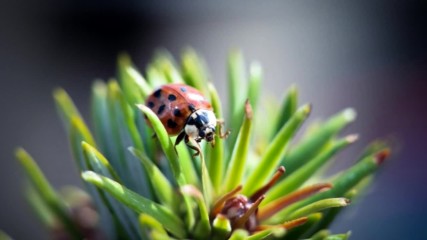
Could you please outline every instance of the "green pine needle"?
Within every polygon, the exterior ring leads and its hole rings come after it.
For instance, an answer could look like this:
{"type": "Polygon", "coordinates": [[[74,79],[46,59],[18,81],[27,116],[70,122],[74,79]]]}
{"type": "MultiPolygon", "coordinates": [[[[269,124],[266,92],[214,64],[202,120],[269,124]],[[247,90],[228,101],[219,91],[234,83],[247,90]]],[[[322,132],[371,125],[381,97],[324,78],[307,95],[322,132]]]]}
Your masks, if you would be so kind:
{"type": "MultiPolygon", "coordinates": [[[[68,191],[68,196],[57,194],[30,155],[20,148],[16,152],[16,156],[29,181],[26,190],[26,197],[43,224],[51,231],[72,239],[90,238],[89,233],[97,233],[107,239],[211,239],[215,240],[302,239],[348,239],[351,233],[333,234],[327,229],[348,203],[361,197],[375,179],[374,175],[390,153],[390,143],[386,141],[377,141],[368,146],[359,156],[355,156],[355,164],[336,175],[331,182],[322,182],[323,174],[338,153],[351,145],[356,139],[356,135],[340,136],[341,130],[355,120],[356,114],[353,109],[347,108],[326,120],[308,128],[297,143],[294,137],[311,112],[311,104],[299,106],[298,91],[296,85],[289,88],[282,102],[269,102],[272,109],[264,111],[261,90],[264,73],[260,63],[252,60],[247,71],[243,55],[238,49],[231,52],[227,61],[227,98],[221,99],[211,79],[207,65],[195,50],[187,48],[177,62],[167,50],[158,50],[142,74],[125,52],[118,56],[117,81],[113,79],[107,82],[96,80],[92,87],[91,110],[92,125],[87,125],[70,97],[63,89],[56,89],[53,94],[57,109],[68,136],[72,153],[88,194],[85,200],[72,196],[78,191],[68,191]],[[184,143],[175,146],[176,136],[170,136],[156,113],[146,106],[145,100],[156,89],[169,83],[182,83],[195,87],[211,102],[213,113],[222,125],[216,127],[215,144],[200,143],[200,155],[193,156],[194,151],[184,143]],[[267,126],[261,124],[266,116],[273,121],[267,126]],[[90,228],[83,219],[95,219],[90,228]],[[93,214],[88,217],[78,217],[81,212],[93,214]],[[76,204],[69,204],[68,198],[73,198],[76,204]],[[228,129],[231,133],[227,138],[223,138],[228,129]]],[[[7,235],[0,231],[0,238],[8,239],[7,235]]]]}

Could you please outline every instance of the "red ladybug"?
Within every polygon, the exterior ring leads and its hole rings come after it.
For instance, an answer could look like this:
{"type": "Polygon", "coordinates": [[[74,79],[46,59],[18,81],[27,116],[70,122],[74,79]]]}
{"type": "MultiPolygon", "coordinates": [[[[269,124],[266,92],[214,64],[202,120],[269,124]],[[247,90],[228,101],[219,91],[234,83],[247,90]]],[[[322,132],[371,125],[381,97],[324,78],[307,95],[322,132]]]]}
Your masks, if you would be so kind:
{"type": "Polygon", "coordinates": [[[198,144],[203,138],[214,146],[214,139],[217,124],[220,128],[220,137],[223,138],[227,136],[229,132],[222,134],[221,131],[222,120],[217,120],[210,103],[198,90],[189,86],[182,84],[167,84],[162,86],[151,94],[146,100],[146,104],[158,117],[166,129],[169,135],[178,135],[175,142],[175,146],[179,144],[183,139],[188,146],[196,151],[195,156],[201,152],[198,144]]]}

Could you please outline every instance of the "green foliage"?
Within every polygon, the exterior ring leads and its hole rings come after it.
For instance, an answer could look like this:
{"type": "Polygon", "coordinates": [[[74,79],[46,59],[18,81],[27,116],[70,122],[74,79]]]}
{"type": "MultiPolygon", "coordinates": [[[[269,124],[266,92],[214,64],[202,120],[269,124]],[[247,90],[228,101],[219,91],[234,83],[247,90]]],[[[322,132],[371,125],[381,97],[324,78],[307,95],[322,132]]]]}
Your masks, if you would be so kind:
{"type": "MultiPolygon", "coordinates": [[[[292,85],[274,116],[271,126],[257,125],[257,111],[263,72],[260,63],[254,62],[250,63],[248,74],[243,56],[239,51],[232,51],[228,60],[228,102],[219,98],[217,91],[212,83],[204,60],[191,48],[183,52],[180,67],[166,50],[159,51],[148,65],[144,73],[140,73],[127,54],[120,54],[118,61],[117,81],[113,79],[106,83],[98,79],[92,87],[92,130],[88,127],[67,93],[61,89],[54,90],[54,97],[59,115],[68,134],[73,155],[99,219],[90,231],[99,232],[107,239],[254,239],[347,239],[351,233],[331,234],[326,228],[348,203],[372,183],[373,175],[390,152],[387,142],[376,142],[365,150],[354,166],[341,172],[330,184],[319,177],[319,170],[324,169],[334,156],[356,140],[355,135],[340,137],[339,132],[355,119],[356,113],[351,109],[345,109],[306,133],[299,142],[294,143],[293,138],[309,115],[311,108],[309,103],[298,107],[298,89],[292,85]],[[183,143],[174,148],[175,136],[169,136],[158,116],[144,105],[144,99],[155,89],[164,84],[178,82],[193,86],[201,91],[211,102],[217,119],[226,119],[224,131],[231,128],[231,135],[226,139],[220,139],[220,132],[215,135],[215,148],[203,143],[200,156],[192,157],[193,152],[183,143]],[[228,215],[227,206],[236,199],[244,199],[250,204],[245,213],[235,219],[228,215]],[[254,226],[249,227],[248,220],[262,211],[267,206],[270,212],[254,226]],[[307,183],[322,183],[311,188],[307,183]],[[227,117],[223,116],[223,108],[227,110],[227,117]]],[[[73,206],[66,204],[65,197],[54,190],[31,157],[22,149],[18,149],[16,155],[29,180],[26,194],[37,215],[48,229],[61,232],[73,239],[85,238],[88,231],[74,215],[83,205],[73,206]]]]}

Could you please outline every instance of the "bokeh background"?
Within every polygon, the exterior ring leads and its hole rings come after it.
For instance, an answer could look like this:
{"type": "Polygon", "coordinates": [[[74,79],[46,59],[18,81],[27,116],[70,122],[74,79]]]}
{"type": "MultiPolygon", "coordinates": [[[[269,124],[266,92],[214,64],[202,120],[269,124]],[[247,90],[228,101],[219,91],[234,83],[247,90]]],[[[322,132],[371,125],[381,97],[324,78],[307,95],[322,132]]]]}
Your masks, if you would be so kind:
{"type": "Polygon", "coordinates": [[[314,102],[313,119],[326,117],[348,106],[357,108],[359,118],[345,132],[360,132],[360,141],[340,156],[336,168],[348,166],[365,145],[377,137],[394,137],[399,143],[392,160],[378,175],[376,182],[358,206],[349,207],[333,226],[333,232],[353,231],[352,239],[427,239],[426,145],[427,127],[427,7],[426,1],[257,1],[231,2],[223,1],[207,2],[175,1],[148,3],[141,1],[52,1],[2,1],[0,11],[0,227],[16,239],[46,239],[47,235],[25,202],[21,189],[23,185],[22,173],[13,157],[13,148],[23,146],[34,156],[55,187],[71,184],[82,186],[72,159],[66,137],[55,111],[51,95],[53,87],[62,86],[67,90],[85,116],[89,117],[89,94],[91,82],[96,78],[107,79],[115,75],[115,64],[117,53],[124,50],[130,53],[138,67],[143,70],[156,48],[164,47],[177,57],[185,46],[192,46],[206,58],[213,80],[224,97],[226,73],[226,58],[230,49],[241,48],[247,60],[259,60],[264,66],[265,82],[262,88],[263,95],[280,99],[289,85],[295,83],[299,86],[302,102],[314,102]]]}

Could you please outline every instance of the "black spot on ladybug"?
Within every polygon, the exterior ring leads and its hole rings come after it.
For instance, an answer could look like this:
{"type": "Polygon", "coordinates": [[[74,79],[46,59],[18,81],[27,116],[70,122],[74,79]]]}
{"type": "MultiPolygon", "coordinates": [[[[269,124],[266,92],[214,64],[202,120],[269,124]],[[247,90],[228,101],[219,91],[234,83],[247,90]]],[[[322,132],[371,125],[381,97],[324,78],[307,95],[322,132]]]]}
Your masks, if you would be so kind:
{"type": "Polygon", "coordinates": [[[161,89],[159,89],[155,91],[153,95],[157,98],[160,98],[161,96],[161,89]]]}
{"type": "Polygon", "coordinates": [[[164,111],[166,106],[164,104],[160,106],[157,112],[158,115],[159,113],[159,115],[164,111]]]}
{"type": "Polygon", "coordinates": [[[167,124],[168,127],[171,128],[176,128],[177,127],[177,123],[171,119],[168,119],[167,124]]]}
{"type": "Polygon", "coordinates": [[[188,107],[191,112],[192,112],[196,111],[195,106],[193,104],[189,104],[189,106],[188,107]]]}
{"type": "Polygon", "coordinates": [[[179,109],[174,109],[173,114],[175,115],[173,116],[180,117],[182,115],[179,109]]]}
{"type": "Polygon", "coordinates": [[[148,103],[148,107],[152,109],[155,105],[154,102],[150,101],[148,103]]]}
{"type": "Polygon", "coordinates": [[[188,90],[184,87],[182,87],[179,89],[183,92],[186,92],[188,90]]]}
{"type": "Polygon", "coordinates": [[[176,99],[176,96],[172,94],[169,94],[168,99],[168,100],[173,101],[177,100],[176,99]]]}

